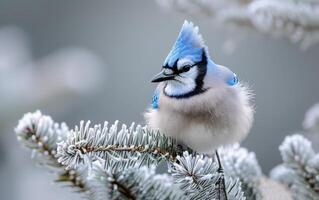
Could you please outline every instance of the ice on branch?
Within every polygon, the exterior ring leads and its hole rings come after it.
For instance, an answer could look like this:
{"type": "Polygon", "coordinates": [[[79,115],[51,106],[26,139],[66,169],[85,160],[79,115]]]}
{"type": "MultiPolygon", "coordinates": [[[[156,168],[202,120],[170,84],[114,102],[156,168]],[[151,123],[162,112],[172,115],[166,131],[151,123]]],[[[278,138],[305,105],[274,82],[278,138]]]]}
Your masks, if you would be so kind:
{"type": "Polygon", "coordinates": [[[57,143],[62,141],[66,138],[69,133],[69,129],[65,123],[58,124],[53,121],[50,116],[43,115],[40,111],[37,111],[33,113],[28,113],[23,116],[19,121],[18,125],[15,129],[18,139],[24,146],[32,150],[32,156],[37,158],[38,163],[56,171],[58,177],[57,177],[56,181],[61,182],[66,182],[77,188],[81,191],[86,190],[83,180],[82,174],[77,171],[71,170],[64,170],[64,166],[57,162],[56,153],[57,155],[57,143]]]}
{"type": "Polygon", "coordinates": [[[295,134],[297,135],[287,136],[282,144],[279,148],[283,161],[288,164],[291,165],[303,166],[307,164],[307,163],[315,154],[314,150],[312,148],[311,142],[305,138],[301,135],[295,134]]]}
{"type": "Polygon", "coordinates": [[[207,0],[203,1],[183,0],[157,0],[158,4],[167,9],[175,10],[181,13],[186,13],[194,15],[201,15],[216,21],[236,26],[236,28],[247,29],[252,29],[262,33],[268,34],[274,36],[280,36],[288,38],[293,42],[299,42],[302,48],[306,48],[315,43],[319,43],[319,2],[314,0],[313,1],[309,0],[284,1],[276,0],[207,0]]]}
{"type": "MultiPolygon", "coordinates": [[[[192,155],[187,152],[183,152],[183,156],[177,156],[177,162],[172,162],[169,166],[169,170],[176,184],[178,184],[180,187],[190,199],[219,199],[220,188],[219,181],[221,177],[220,173],[218,171],[218,167],[216,163],[212,158],[206,156],[200,155],[192,155]]],[[[226,173],[225,180],[225,187],[223,189],[227,196],[227,199],[231,199],[236,200],[245,199],[242,191],[241,190],[241,185],[239,181],[230,177],[226,173]]]]}
{"type": "Polygon", "coordinates": [[[274,179],[288,186],[292,184],[295,180],[293,179],[299,179],[296,175],[293,169],[287,167],[283,165],[279,165],[272,169],[270,176],[274,179]]]}
{"type": "Polygon", "coordinates": [[[131,199],[142,200],[146,199],[163,200],[169,199],[170,200],[182,200],[187,198],[181,190],[175,186],[171,177],[165,174],[160,175],[155,173],[155,166],[146,167],[148,166],[137,167],[137,166],[120,171],[114,173],[110,168],[105,168],[101,162],[95,162],[93,165],[93,169],[91,174],[88,179],[92,190],[92,196],[94,200],[117,199],[131,199]]]}
{"type": "Polygon", "coordinates": [[[272,178],[281,182],[288,186],[294,199],[299,199],[308,200],[319,199],[319,180],[318,176],[319,172],[319,154],[315,154],[314,150],[312,149],[311,142],[304,137],[300,135],[296,134],[297,135],[287,136],[282,144],[279,148],[283,159],[283,163],[272,170],[270,175],[272,178]]]}
{"type": "Polygon", "coordinates": [[[63,122],[60,126],[58,123],[54,123],[50,116],[41,115],[43,114],[39,111],[32,113],[28,113],[24,115],[22,119],[19,121],[18,125],[15,129],[17,136],[19,141],[28,148],[32,149],[33,156],[40,156],[44,159],[38,161],[46,163],[43,164],[47,164],[55,166],[60,166],[56,161],[55,154],[56,156],[57,143],[65,139],[69,131],[67,125],[63,122]]]}
{"type": "MultiPolygon", "coordinates": [[[[59,181],[68,182],[86,192],[88,198],[93,200],[108,199],[155,199],[162,200],[189,199],[244,200],[247,193],[248,200],[258,196],[258,189],[260,170],[254,154],[250,153],[245,149],[235,146],[230,149],[222,149],[222,161],[225,166],[225,173],[221,173],[218,165],[214,158],[196,153],[190,149],[193,153],[184,152],[174,139],[168,137],[158,132],[151,131],[139,125],[135,126],[134,122],[129,128],[124,124],[120,126],[117,121],[111,125],[106,122],[102,125],[91,126],[90,122],[81,122],[80,126],[70,131],[65,124],[56,124],[50,117],[43,115],[39,111],[26,114],[20,121],[16,129],[18,137],[23,144],[43,156],[40,161],[47,166],[53,166],[58,169],[59,181]],[[169,174],[155,174],[155,168],[160,161],[166,161],[169,166],[169,174]]],[[[319,162],[312,162],[314,165],[319,162]]]]}
{"type": "Polygon", "coordinates": [[[106,161],[106,165],[112,165],[114,162],[118,164],[112,169],[115,171],[122,170],[131,166],[137,166],[155,164],[164,159],[174,159],[178,150],[175,140],[157,132],[151,131],[146,128],[139,125],[132,124],[129,128],[124,124],[119,129],[118,120],[112,125],[110,127],[106,121],[103,126],[101,125],[90,126],[90,122],[85,123],[82,121],[79,126],[72,130],[66,141],[59,143],[57,155],[58,161],[69,168],[77,168],[83,166],[90,166],[90,163],[96,160],[102,159],[106,161]]]}
{"type": "Polygon", "coordinates": [[[187,152],[184,152],[182,157],[177,155],[177,160],[180,162],[174,162],[169,165],[169,171],[174,179],[175,182],[180,185],[180,188],[184,191],[186,195],[194,199],[199,198],[203,195],[208,198],[213,198],[214,194],[214,190],[212,190],[212,187],[215,187],[215,184],[219,178],[219,175],[217,171],[218,166],[213,160],[212,158],[205,157],[202,155],[191,155],[187,152]]]}
{"type": "Polygon", "coordinates": [[[222,148],[220,148],[219,151],[224,170],[227,175],[235,179],[237,178],[241,181],[242,189],[244,193],[247,200],[258,200],[262,199],[260,187],[262,175],[262,172],[257,160],[255,153],[251,152],[244,148],[239,146],[239,144],[234,144],[236,145],[232,145],[222,148]]]}

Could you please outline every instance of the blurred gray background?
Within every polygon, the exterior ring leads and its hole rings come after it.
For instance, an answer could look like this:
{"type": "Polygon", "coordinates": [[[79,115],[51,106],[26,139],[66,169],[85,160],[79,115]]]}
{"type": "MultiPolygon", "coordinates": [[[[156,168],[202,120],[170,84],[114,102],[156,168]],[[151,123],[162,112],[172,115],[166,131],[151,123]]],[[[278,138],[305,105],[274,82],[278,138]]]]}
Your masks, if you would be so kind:
{"type": "MultiPolygon", "coordinates": [[[[143,111],[150,103],[154,87],[149,80],[160,68],[176,37],[186,16],[163,11],[154,1],[146,0],[127,1],[121,0],[112,1],[62,0],[51,1],[47,0],[0,0],[0,27],[14,26],[22,31],[30,48],[28,52],[34,60],[41,60],[59,49],[70,47],[79,47],[88,51],[99,59],[99,73],[95,76],[101,81],[93,84],[93,88],[81,93],[72,89],[60,92],[51,92],[50,88],[59,83],[63,69],[57,72],[54,58],[50,60],[48,77],[53,77],[49,86],[42,79],[36,88],[24,88],[24,97],[16,94],[1,92],[0,99],[7,99],[6,103],[1,104],[0,120],[0,189],[1,199],[25,200],[56,199],[60,200],[73,198],[80,199],[80,195],[58,185],[52,184],[53,177],[46,170],[36,166],[30,159],[30,152],[23,150],[16,140],[13,128],[25,112],[41,109],[43,113],[51,115],[56,122],[65,121],[72,128],[82,120],[90,120],[98,124],[105,120],[112,121],[117,119],[125,123],[136,122],[143,123],[143,111]],[[24,99],[36,95],[38,90],[46,91],[46,96],[35,101],[24,99]]],[[[319,100],[318,83],[319,68],[318,64],[319,44],[303,52],[299,47],[284,39],[274,39],[254,33],[242,33],[217,26],[208,20],[189,16],[187,18],[199,26],[214,61],[227,66],[237,73],[240,79],[249,84],[255,93],[256,114],[254,124],[250,134],[242,145],[255,152],[265,174],[281,160],[278,147],[286,135],[302,129],[301,124],[307,109],[319,100]],[[224,42],[231,37],[237,37],[238,34],[245,34],[232,54],[227,54],[223,49],[224,42]]],[[[16,77],[12,74],[29,68],[23,65],[15,71],[10,71],[10,80],[1,82],[1,88],[21,87],[24,83],[22,77],[16,77]]],[[[78,76],[76,65],[70,77],[77,80],[76,84],[91,82],[90,73],[78,76]]],[[[42,62],[36,62],[35,70],[43,70],[42,62]]],[[[15,53],[9,43],[7,53],[15,53]]]]}

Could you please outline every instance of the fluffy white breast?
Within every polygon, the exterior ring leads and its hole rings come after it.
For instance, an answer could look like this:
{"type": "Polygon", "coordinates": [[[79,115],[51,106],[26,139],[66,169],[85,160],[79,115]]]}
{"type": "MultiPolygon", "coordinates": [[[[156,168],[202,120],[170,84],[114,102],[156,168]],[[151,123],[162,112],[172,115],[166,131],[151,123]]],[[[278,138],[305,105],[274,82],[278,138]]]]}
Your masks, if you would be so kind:
{"type": "MultiPolygon", "coordinates": [[[[239,84],[234,86],[212,87],[205,92],[191,98],[179,99],[167,97],[162,91],[159,100],[159,109],[150,109],[144,114],[149,127],[153,129],[157,129],[168,135],[176,138],[190,147],[200,152],[210,153],[220,146],[242,141],[250,130],[253,119],[253,108],[250,103],[250,94],[244,86],[239,84]]],[[[162,90],[163,84],[160,84],[158,89],[162,90]]]]}

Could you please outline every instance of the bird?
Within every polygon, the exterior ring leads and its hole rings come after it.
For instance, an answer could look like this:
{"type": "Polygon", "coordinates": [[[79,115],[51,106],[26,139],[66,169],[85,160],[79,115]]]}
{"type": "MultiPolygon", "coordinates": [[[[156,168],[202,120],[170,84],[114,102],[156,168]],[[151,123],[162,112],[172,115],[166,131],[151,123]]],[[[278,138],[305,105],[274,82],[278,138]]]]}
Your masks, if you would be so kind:
{"type": "Polygon", "coordinates": [[[198,27],[185,19],[177,39],[165,60],[160,73],[155,76],[151,81],[158,84],[155,90],[150,108],[148,108],[144,114],[147,126],[153,130],[157,130],[168,136],[175,138],[176,140],[197,152],[211,154],[215,153],[218,147],[235,143],[240,142],[247,136],[252,125],[254,112],[254,106],[252,102],[252,93],[249,87],[239,81],[237,75],[228,68],[224,66],[217,64],[210,58],[208,48],[205,44],[198,27]]]}

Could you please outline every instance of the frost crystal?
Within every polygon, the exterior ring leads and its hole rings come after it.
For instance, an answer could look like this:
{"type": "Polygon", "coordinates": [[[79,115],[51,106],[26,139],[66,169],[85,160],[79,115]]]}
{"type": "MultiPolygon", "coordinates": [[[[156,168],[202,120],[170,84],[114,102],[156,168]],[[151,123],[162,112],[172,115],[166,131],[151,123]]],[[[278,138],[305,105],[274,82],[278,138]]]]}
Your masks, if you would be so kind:
{"type": "Polygon", "coordinates": [[[175,186],[173,182],[172,178],[165,174],[157,175],[155,172],[155,167],[151,165],[150,167],[142,166],[144,167],[136,167],[128,168],[122,171],[116,172],[115,173],[103,167],[103,163],[99,162],[94,162],[93,167],[92,173],[89,177],[89,182],[92,189],[92,194],[93,199],[97,200],[112,199],[133,199],[142,200],[146,199],[163,200],[167,199],[182,200],[187,198],[180,189],[175,186]]]}
{"type": "Polygon", "coordinates": [[[62,141],[66,138],[69,133],[69,129],[65,123],[58,124],[53,121],[50,116],[42,115],[41,111],[37,111],[33,113],[28,113],[24,115],[22,119],[20,119],[18,124],[15,129],[18,139],[23,145],[32,150],[32,157],[36,157],[38,162],[42,165],[49,167],[55,170],[57,174],[56,182],[65,182],[70,184],[74,187],[81,191],[85,191],[86,190],[83,176],[82,172],[71,170],[65,170],[63,165],[57,162],[56,156],[57,150],[57,143],[62,141]]]}
{"type": "Polygon", "coordinates": [[[319,2],[317,1],[298,0],[294,1],[264,0],[194,0],[157,0],[158,4],[162,6],[163,8],[183,13],[194,15],[203,15],[210,19],[223,23],[234,25],[238,28],[250,30],[251,29],[267,34],[275,36],[282,36],[287,38],[294,42],[299,42],[302,48],[306,48],[314,44],[319,42],[319,2]]]}
{"type": "Polygon", "coordinates": [[[239,144],[234,144],[219,150],[223,166],[225,173],[233,178],[239,178],[242,184],[242,188],[245,194],[247,200],[255,200],[262,199],[260,188],[259,188],[262,175],[261,169],[256,158],[255,153],[251,152],[244,148],[239,146],[239,144]]]}
{"type": "Polygon", "coordinates": [[[270,174],[272,178],[281,182],[288,186],[292,193],[294,199],[299,199],[308,200],[319,199],[319,180],[318,176],[319,172],[319,155],[315,153],[311,146],[311,142],[302,136],[295,134],[297,135],[287,136],[282,144],[279,148],[283,159],[283,163],[272,170],[270,174]]]}
{"type": "Polygon", "coordinates": [[[90,127],[90,122],[85,123],[81,122],[80,127],[76,127],[71,133],[67,140],[60,143],[59,142],[57,155],[58,161],[69,168],[75,168],[83,166],[90,166],[91,162],[97,159],[103,159],[107,161],[105,165],[112,165],[117,162],[117,164],[115,171],[122,170],[130,166],[140,165],[148,165],[157,163],[165,159],[171,159],[175,156],[177,149],[175,141],[157,132],[150,131],[145,127],[138,125],[135,127],[134,123],[128,128],[123,123],[122,128],[118,129],[118,121],[109,127],[106,121],[102,129],[102,125],[95,125],[94,127],[90,127]]]}
{"type": "Polygon", "coordinates": [[[240,181],[236,178],[233,179],[226,174],[225,179],[225,185],[221,186],[219,182],[221,175],[217,170],[218,166],[213,160],[213,159],[206,156],[200,155],[192,155],[185,151],[182,156],[177,157],[178,162],[172,162],[169,166],[169,170],[171,174],[175,181],[190,199],[219,199],[220,193],[220,186],[225,191],[228,199],[238,200],[245,199],[244,194],[241,190],[241,185],[240,181]]]}
{"type": "MultiPolygon", "coordinates": [[[[91,126],[90,122],[81,122],[80,126],[70,131],[65,124],[58,125],[48,116],[42,115],[40,111],[26,114],[20,121],[15,130],[19,139],[24,145],[33,150],[35,155],[41,154],[40,162],[44,165],[57,168],[58,174],[57,181],[70,183],[80,191],[84,191],[88,198],[93,200],[112,199],[133,199],[140,200],[149,199],[164,200],[187,199],[191,200],[200,199],[212,199],[221,200],[226,198],[230,200],[246,200],[245,193],[249,199],[251,196],[258,197],[258,178],[261,173],[255,155],[242,148],[238,145],[222,151],[222,161],[225,166],[225,173],[219,172],[217,162],[211,157],[199,154],[188,148],[193,154],[183,151],[179,144],[175,140],[160,133],[149,130],[145,127],[132,125],[128,128],[124,123],[121,127],[117,121],[111,125],[106,122],[102,125],[91,126]],[[166,161],[169,165],[168,174],[155,174],[155,166],[162,161],[166,161]]],[[[317,165],[318,161],[313,159],[313,166],[317,165]]],[[[312,170],[318,170],[314,166],[312,170]]]]}

